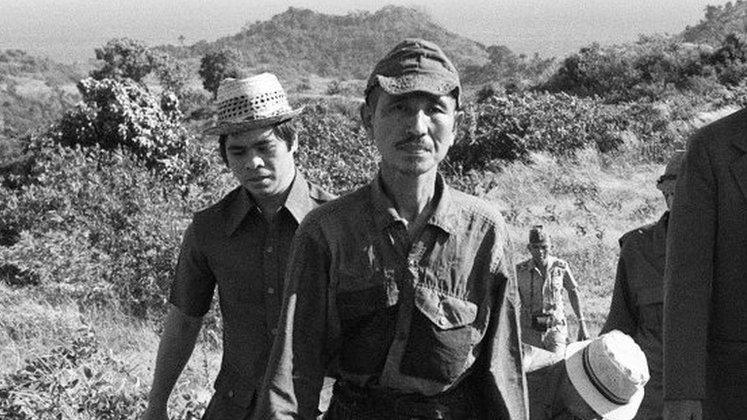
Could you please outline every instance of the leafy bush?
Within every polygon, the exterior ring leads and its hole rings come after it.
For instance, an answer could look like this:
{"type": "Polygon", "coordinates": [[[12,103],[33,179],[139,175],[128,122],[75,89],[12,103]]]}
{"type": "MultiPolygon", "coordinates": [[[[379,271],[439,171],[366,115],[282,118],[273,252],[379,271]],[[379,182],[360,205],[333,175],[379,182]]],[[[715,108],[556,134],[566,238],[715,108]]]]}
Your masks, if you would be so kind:
{"type": "MultiPolygon", "coordinates": [[[[0,417],[8,420],[55,419],[64,418],[113,420],[124,419],[136,419],[143,411],[147,403],[147,392],[139,378],[131,374],[127,365],[113,355],[101,351],[95,332],[90,328],[83,327],[71,344],[52,349],[49,354],[27,361],[25,366],[15,373],[0,379],[0,417]]],[[[200,417],[206,406],[186,393],[175,408],[182,419],[196,419],[200,417]]]]}
{"type": "Polygon", "coordinates": [[[37,283],[44,289],[72,296],[87,304],[117,304],[126,312],[143,317],[151,315],[160,316],[175,263],[182,232],[192,213],[215,201],[226,189],[225,176],[221,175],[222,164],[218,162],[216,153],[211,150],[210,172],[199,172],[187,187],[167,180],[160,172],[149,168],[132,153],[118,149],[109,151],[96,147],[66,147],[44,139],[38,139],[29,146],[34,156],[25,174],[7,176],[16,178],[15,188],[0,187],[0,225],[5,226],[5,247],[0,247],[0,267],[4,267],[8,283],[37,283]]]}
{"type": "Polygon", "coordinates": [[[334,104],[325,101],[313,100],[307,103],[303,113],[299,116],[296,123],[299,129],[299,140],[300,146],[296,158],[299,166],[309,177],[330,191],[337,193],[347,192],[368,183],[377,169],[378,153],[374,145],[366,136],[365,131],[358,119],[350,116],[358,106],[358,102],[340,103],[336,109],[334,104]]]}
{"type": "Polygon", "coordinates": [[[186,183],[192,179],[195,172],[199,173],[205,170],[206,162],[194,148],[194,140],[181,124],[182,115],[178,107],[178,100],[173,93],[165,92],[160,97],[150,92],[148,88],[128,79],[109,79],[97,80],[90,78],[80,81],[78,86],[84,98],[73,111],[66,113],[50,132],[50,138],[59,143],[68,146],[79,145],[87,147],[95,145],[107,150],[122,148],[133,153],[150,168],[158,168],[168,176],[186,183]]]}
{"type": "Polygon", "coordinates": [[[200,67],[198,73],[203,80],[203,85],[206,90],[212,93],[215,98],[217,91],[220,83],[224,78],[231,77],[235,78],[240,77],[241,73],[240,56],[236,51],[228,49],[220,49],[220,50],[208,52],[202,57],[200,67]]]}
{"type": "Polygon", "coordinates": [[[93,70],[90,75],[96,80],[128,78],[136,82],[141,82],[143,78],[160,67],[162,63],[162,55],[151,50],[145,45],[139,41],[128,38],[117,38],[109,40],[102,48],[95,48],[96,59],[104,61],[104,64],[101,69],[93,70]]]}
{"type": "Polygon", "coordinates": [[[484,99],[482,103],[470,105],[466,108],[462,134],[448,156],[449,162],[466,170],[483,168],[494,160],[512,161],[516,160],[527,161],[531,151],[546,151],[559,156],[568,156],[588,146],[598,147],[603,151],[615,150],[621,141],[618,135],[621,116],[605,108],[601,108],[591,99],[584,99],[562,93],[557,95],[542,93],[522,93],[484,99]]]}

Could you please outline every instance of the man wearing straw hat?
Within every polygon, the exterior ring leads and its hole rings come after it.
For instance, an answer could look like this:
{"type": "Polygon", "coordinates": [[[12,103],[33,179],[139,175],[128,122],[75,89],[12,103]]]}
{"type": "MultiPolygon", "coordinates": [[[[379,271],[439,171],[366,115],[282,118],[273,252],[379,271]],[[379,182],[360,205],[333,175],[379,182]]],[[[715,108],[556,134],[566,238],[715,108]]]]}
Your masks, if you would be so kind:
{"type": "Polygon", "coordinates": [[[526,419],[527,411],[517,315],[519,305],[506,226],[495,205],[449,188],[437,168],[456,138],[461,92],[457,70],[437,45],[421,39],[408,39],[398,44],[376,65],[368,81],[361,116],[367,132],[381,154],[380,172],[368,185],[312,212],[303,222],[294,240],[280,330],[274,346],[256,418],[312,418],[315,412],[324,373],[329,366],[336,366],[339,375],[326,416],[330,419],[471,419],[475,418],[526,419]]]}
{"type": "Polygon", "coordinates": [[[549,236],[542,225],[534,225],[529,232],[529,241],[527,248],[531,254],[531,258],[517,265],[517,281],[522,305],[521,320],[523,342],[553,352],[563,354],[568,340],[568,330],[565,312],[564,295],[563,291],[567,292],[569,301],[579,320],[578,340],[584,341],[589,337],[579,298],[577,284],[566,261],[550,255],[552,244],[549,236]]]}
{"type": "Polygon", "coordinates": [[[525,352],[525,364],[529,389],[530,411],[530,420],[629,420],[633,418],[638,410],[645,393],[644,387],[649,378],[646,356],[631,337],[617,330],[613,330],[589,341],[579,341],[568,345],[564,356],[533,347],[525,352]]]}
{"type": "MultiPolygon", "coordinates": [[[[619,258],[613,295],[608,317],[601,331],[605,332],[617,329],[630,335],[640,345],[647,357],[651,378],[647,384],[644,400],[635,418],[639,420],[661,420],[663,408],[662,359],[662,331],[663,285],[667,230],[670,210],[666,210],[657,222],[633,230],[620,237],[621,250],[619,258]]],[[[657,187],[662,193],[668,209],[671,209],[677,175],[685,151],[675,151],[658,181],[657,187]]]]}
{"type": "Polygon", "coordinates": [[[193,350],[203,317],[209,309],[216,286],[218,290],[223,323],[223,357],[213,396],[203,418],[220,420],[246,419],[251,411],[277,328],[284,282],[283,278],[292,238],[298,225],[307,213],[333,197],[306,180],[296,168],[293,155],[298,146],[297,135],[290,121],[302,111],[289,106],[284,90],[274,75],[266,73],[240,80],[224,79],[217,92],[218,122],[205,133],[219,136],[220,155],[240,185],[216,204],[196,214],[185,233],[169,298],[170,304],[159,348],[146,419],[167,419],[167,399],[193,350]]]}

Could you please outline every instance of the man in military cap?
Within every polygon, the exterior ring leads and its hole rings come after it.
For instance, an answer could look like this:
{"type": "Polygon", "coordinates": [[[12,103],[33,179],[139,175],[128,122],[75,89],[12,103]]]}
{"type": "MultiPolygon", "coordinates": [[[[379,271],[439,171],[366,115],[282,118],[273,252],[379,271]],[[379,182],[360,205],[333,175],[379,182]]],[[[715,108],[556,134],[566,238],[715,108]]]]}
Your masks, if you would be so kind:
{"type": "Polygon", "coordinates": [[[522,305],[521,315],[522,337],[523,342],[552,352],[563,353],[568,340],[568,333],[563,290],[567,291],[570,303],[579,321],[578,340],[587,340],[588,334],[577,290],[577,284],[566,261],[550,255],[551,247],[551,239],[540,224],[530,228],[528,249],[533,257],[517,265],[517,279],[522,305]]]}
{"type": "Polygon", "coordinates": [[[657,222],[640,227],[625,234],[620,238],[621,249],[610,311],[605,324],[602,329],[602,333],[617,329],[630,335],[640,345],[647,357],[651,379],[647,384],[644,400],[635,418],[641,420],[656,420],[662,418],[663,403],[662,384],[662,331],[663,283],[667,229],[677,176],[685,151],[676,151],[667,164],[663,175],[658,179],[657,187],[662,193],[668,209],[657,222]]]}
{"type": "Polygon", "coordinates": [[[264,372],[280,314],[283,279],[290,243],[296,229],[308,211],[334,198],[305,179],[295,165],[294,154],[298,147],[297,135],[291,120],[302,111],[290,107],[284,90],[274,74],[266,73],[243,79],[226,79],[221,82],[217,94],[218,122],[205,133],[217,136],[220,155],[239,185],[216,204],[195,214],[185,233],[169,298],[170,305],[161,338],[145,420],[167,420],[167,401],[177,379],[192,354],[202,323],[202,318],[208,311],[217,287],[223,323],[223,359],[215,384],[215,392],[202,419],[212,420],[243,420],[249,417],[264,372]]]}
{"type": "Polygon", "coordinates": [[[288,273],[281,327],[269,362],[266,391],[262,391],[257,418],[313,418],[324,373],[332,365],[339,371],[327,419],[527,419],[527,407],[517,315],[519,305],[507,231],[502,215],[490,203],[450,188],[437,169],[455,139],[459,120],[461,89],[457,70],[438,46],[422,39],[408,39],[398,44],[376,65],[368,81],[361,116],[369,137],[381,153],[380,171],[370,184],[310,213],[296,234],[288,273]]]}

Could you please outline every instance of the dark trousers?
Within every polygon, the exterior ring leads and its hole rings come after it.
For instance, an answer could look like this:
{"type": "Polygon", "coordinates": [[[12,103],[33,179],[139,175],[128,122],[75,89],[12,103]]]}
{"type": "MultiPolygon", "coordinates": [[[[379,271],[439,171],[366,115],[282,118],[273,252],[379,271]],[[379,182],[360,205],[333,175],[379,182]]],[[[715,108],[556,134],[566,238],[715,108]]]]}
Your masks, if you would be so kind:
{"type": "Polygon", "coordinates": [[[400,394],[387,391],[363,388],[338,381],[335,385],[331,403],[329,409],[324,418],[331,420],[376,420],[393,419],[397,420],[426,419],[460,420],[479,419],[476,393],[467,386],[461,384],[452,390],[435,396],[427,396],[415,394],[400,394]]]}
{"type": "Polygon", "coordinates": [[[254,407],[255,401],[252,401],[251,406],[245,407],[236,404],[234,400],[225,395],[216,392],[211,399],[205,412],[202,417],[202,420],[248,420],[254,407]]]}

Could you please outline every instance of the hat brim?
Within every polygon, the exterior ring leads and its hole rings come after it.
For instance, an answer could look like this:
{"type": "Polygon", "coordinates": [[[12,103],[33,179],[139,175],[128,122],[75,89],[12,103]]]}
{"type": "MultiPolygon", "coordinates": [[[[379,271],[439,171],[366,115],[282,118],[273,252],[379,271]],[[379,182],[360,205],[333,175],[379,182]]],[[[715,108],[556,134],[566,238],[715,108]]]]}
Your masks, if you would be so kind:
{"type": "Polygon", "coordinates": [[[412,74],[406,74],[396,77],[389,77],[381,75],[376,76],[379,86],[386,92],[391,95],[400,95],[413,92],[423,92],[432,94],[437,96],[448,95],[455,89],[460,88],[459,81],[449,78],[445,78],[434,74],[422,73],[414,73],[412,74]]]}
{"type": "Polygon", "coordinates": [[[257,128],[271,126],[291,119],[301,114],[305,107],[301,106],[299,108],[267,118],[254,119],[236,122],[223,122],[207,128],[203,132],[207,135],[218,135],[231,134],[257,128]]]}
{"type": "Polygon", "coordinates": [[[566,370],[570,381],[587,404],[607,420],[631,420],[636,414],[642,401],[644,394],[644,389],[642,388],[632,396],[629,402],[624,405],[618,405],[608,400],[605,396],[600,393],[586,375],[583,365],[583,350],[592,340],[575,342],[568,345],[566,349],[566,370]]]}

